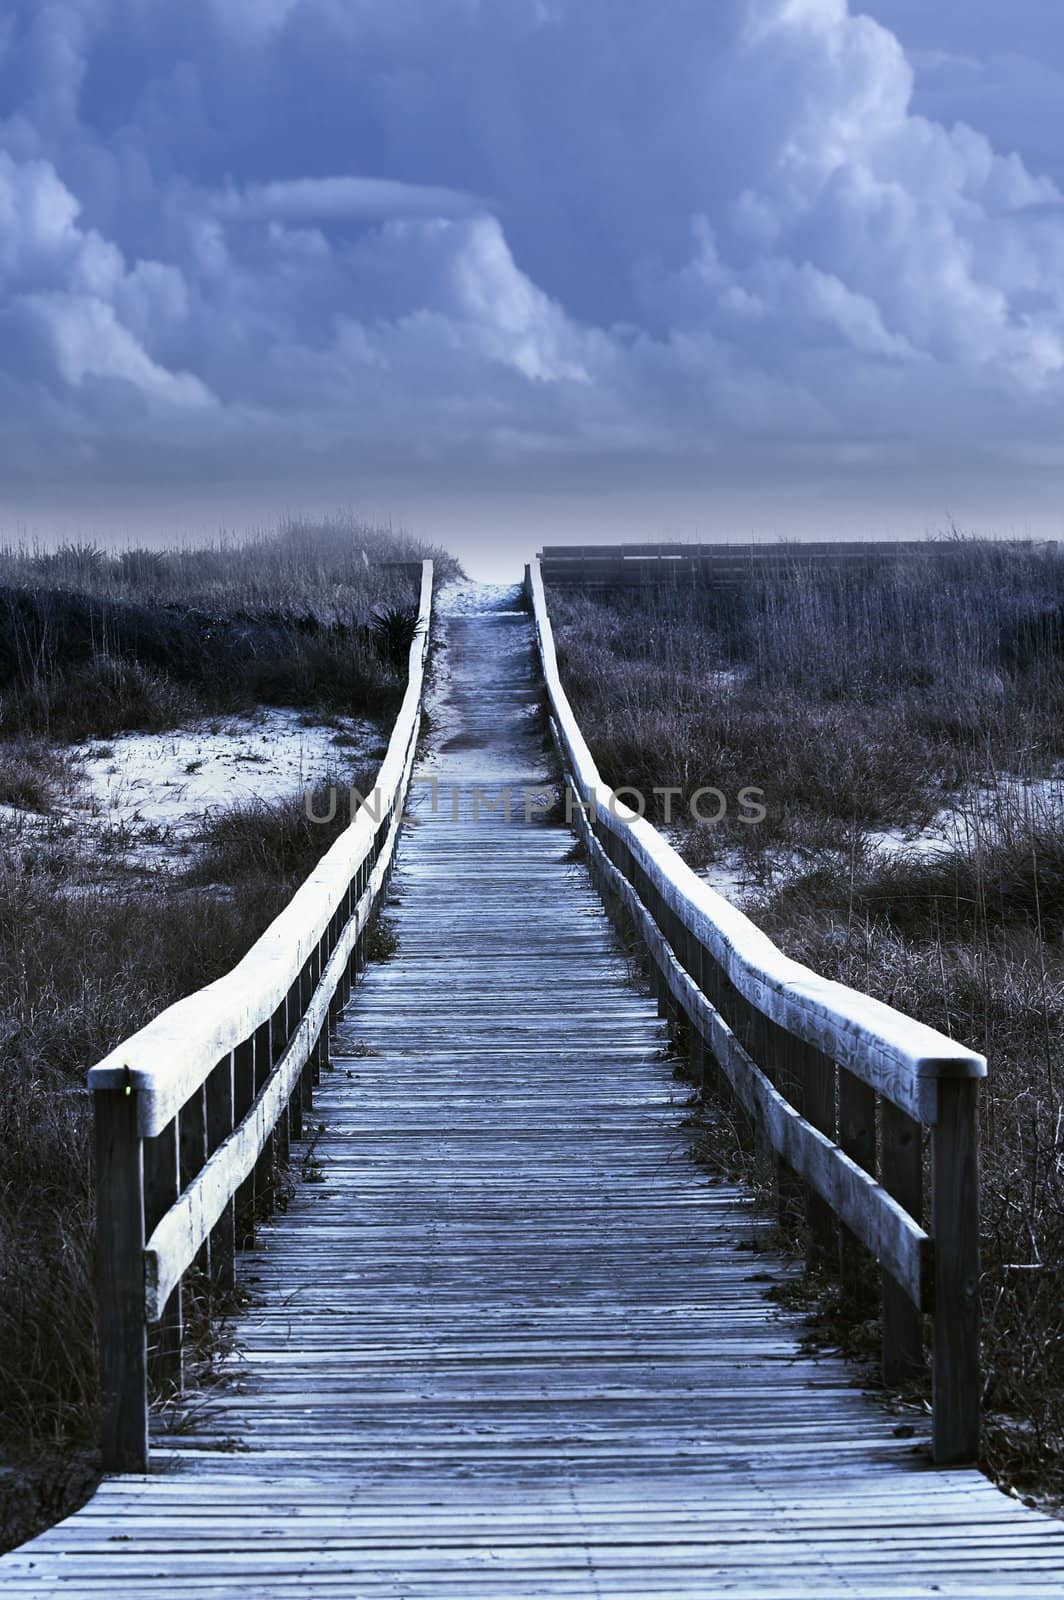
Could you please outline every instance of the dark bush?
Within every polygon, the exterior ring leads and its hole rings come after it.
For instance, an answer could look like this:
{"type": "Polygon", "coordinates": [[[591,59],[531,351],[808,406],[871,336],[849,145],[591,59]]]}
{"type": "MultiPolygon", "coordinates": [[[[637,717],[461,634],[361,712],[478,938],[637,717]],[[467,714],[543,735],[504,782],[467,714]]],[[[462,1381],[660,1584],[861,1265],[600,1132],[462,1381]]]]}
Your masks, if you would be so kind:
{"type": "Polygon", "coordinates": [[[392,606],[375,611],[371,618],[369,627],[378,656],[392,671],[399,672],[405,669],[418,627],[418,608],[414,606],[392,606]]]}

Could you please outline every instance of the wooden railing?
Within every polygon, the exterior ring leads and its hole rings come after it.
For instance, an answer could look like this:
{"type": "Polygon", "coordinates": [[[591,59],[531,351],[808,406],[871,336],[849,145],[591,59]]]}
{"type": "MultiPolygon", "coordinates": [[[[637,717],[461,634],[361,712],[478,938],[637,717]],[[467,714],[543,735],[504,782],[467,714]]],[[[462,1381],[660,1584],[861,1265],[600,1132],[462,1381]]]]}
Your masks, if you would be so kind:
{"type": "Polygon", "coordinates": [[[628,914],[645,945],[662,1014],[687,1021],[694,1070],[705,1088],[732,1096],[780,1165],[781,1183],[801,1184],[813,1253],[855,1282],[862,1271],[861,1251],[868,1250],[881,1268],[883,1375],[893,1385],[924,1369],[924,1313],[932,1313],[933,1452],[940,1465],[972,1461],[978,1454],[980,1425],[978,1091],[987,1066],[983,1057],[862,993],[827,980],[788,958],[743,914],[701,880],[650,823],[630,809],[603,783],[561,684],[539,563],[526,573],[557,745],[565,767],[570,816],[607,904],[628,914]],[[930,1154],[932,1200],[924,1213],[925,1155],[930,1154]]]}
{"type": "MultiPolygon", "coordinates": [[[[695,587],[728,588],[755,580],[811,573],[869,573],[913,555],[946,561],[966,547],[953,540],[913,541],[810,541],[713,544],[687,543],[545,546],[538,558],[544,582],[554,586],[612,590],[695,587]]],[[[1056,542],[1008,541],[1007,548],[1017,552],[1038,552],[1051,559],[1059,552],[1056,542]]]]}
{"type": "Polygon", "coordinates": [[[97,1174],[97,1269],[104,1470],[142,1472],[148,1467],[148,1369],[165,1390],[181,1389],[183,1354],[182,1281],[194,1266],[212,1293],[233,1288],[235,1250],[253,1240],[254,1221],[274,1204],[276,1161],[300,1135],[322,1067],[328,1060],[330,1022],[338,1017],[364,961],[366,935],[390,873],[416,749],[431,611],[432,563],[422,564],[418,627],[410,652],[408,685],[373,792],[276,920],[230,973],[166,1010],[89,1071],[95,1118],[97,1174]]]}

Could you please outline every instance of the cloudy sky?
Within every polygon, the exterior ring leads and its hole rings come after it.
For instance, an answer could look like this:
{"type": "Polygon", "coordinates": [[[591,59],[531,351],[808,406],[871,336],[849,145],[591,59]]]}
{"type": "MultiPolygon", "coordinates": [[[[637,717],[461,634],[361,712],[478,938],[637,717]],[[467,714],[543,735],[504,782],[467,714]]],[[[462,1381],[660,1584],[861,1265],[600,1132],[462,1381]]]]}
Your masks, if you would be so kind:
{"type": "Polygon", "coordinates": [[[955,521],[980,532],[1058,534],[1064,470],[1064,14],[1047,0],[869,0],[865,13],[841,0],[164,0],[0,0],[0,533],[111,533],[122,540],[240,528],[286,511],[353,507],[453,543],[481,573],[512,569],[538,539],[919,535],[955,521]]]}

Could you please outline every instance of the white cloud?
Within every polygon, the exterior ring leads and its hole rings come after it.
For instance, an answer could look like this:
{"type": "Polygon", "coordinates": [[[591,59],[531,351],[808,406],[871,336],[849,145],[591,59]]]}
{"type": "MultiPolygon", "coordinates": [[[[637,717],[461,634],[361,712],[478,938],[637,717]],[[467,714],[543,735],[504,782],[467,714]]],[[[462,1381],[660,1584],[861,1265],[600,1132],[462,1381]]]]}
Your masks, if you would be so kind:
{"type": "Polygon", "coordinates": [[[463,0],[277,0],[261,5],[192,0],[178,11],[137,0],[13,0],[0,77],[0,293],[10,355],[0,406],[26,386],[24,428],[55,426],[55,406],[119,477],[131,448],[156,461],[167,453],[166,411],[211,411],[212,427],[181,438],[209,473],[250,474],[264,457],[298,484],[330,454],[339,471],[388,460],[445,463],[591,461],[755,459],[769,475],[802,451],[865,466],[898,450],[1007,449],[1054,436],[1064,381],[1064,199],[1056,185],[964,123],[947,126],[913,112],[914,68],[895,36],[841,0],[663,0],[654,7],[618,7],[615,0],[516,0],[490,7],[463,0]],[[112,437],[108,385],[130,395],[112,437]]]}
{"type": "Polygon", "coordinates": [[[91,295],[53,292],[21,295],[16,303],[39,329],[53,351],[59,373],[69,386],[80,389],[87,378],[118,379],[132,387],[148,399],[180,407],[197,407],[211,404],[210,392],[198,378],[185,372],[171,373],[152,360],[130,332],[118,320],[113,306],[91,295]]]}
{"type": "Polygon", "coordinates": [[[406,217],[460,217],[486,211],[485,203],[474,196],[440,186],[430,186],[359,177],[334,177],[313,179],[307,178],[253,185],[242,191],[231,188],[219,195],[215,204],[220,217],[237,219],[334,222],[351,220],[370,222],[406,217]]]}
{"type": "Polygon", "coordinates": [[[142,260],[128,273],[120,251],[96,232],[79,227],[80,206],[48,161],[17,162],[0,150],[0,282],[9,326],[37,334],[37,348],[48,357],[48,368],[36,375],[81,390],[87,377],[117,379],[152,401],[183,407],[209,404],[210,394],[200,379],[186,372],[171,372],[151,357],[141,340],[152,341],[162,324],[182,319],[188,305],[183,277],[176,268],[142,260]]]}

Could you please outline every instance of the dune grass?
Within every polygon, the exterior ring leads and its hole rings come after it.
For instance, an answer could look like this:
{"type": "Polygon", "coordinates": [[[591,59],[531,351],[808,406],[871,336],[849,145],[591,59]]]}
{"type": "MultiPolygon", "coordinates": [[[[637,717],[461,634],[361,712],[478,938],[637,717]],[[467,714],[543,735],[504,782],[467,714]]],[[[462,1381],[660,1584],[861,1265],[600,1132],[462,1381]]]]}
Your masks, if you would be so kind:
{"type": "Polygon", "coordinates": [[[68,740],[174,727],[200,714],[238,712],[264,704],[379,713],[398,703],[404,686],[405,660],[396,644],[416,607],[416,562],[431,555],[441,581],[459,570],[448,554],[391,532],[339,520],[323,524],[290,521],[272,533],[190,549],[106,551],[92,544],[0,550],[0,738],[26,737],[68,740]]]}
{"type": "MultiPolygon", "coordinates": [[[[662,817],[653,787],[676,786],[684,803],[699,786],[715,785],[732,799],[745,784],[764,787],[768,815],[757,844],[808,840],[811,829],[841,840],[854,825],[924,823],[956,784],[989,771],[1038,772],[1064,753],[1064,562],[963,540],[944,556],[914,556],[870,578],[801,573],[717,593],[652,591],[603,601],[562,590],[550,596],[561,665],[592,750],[606,776],[644,791],[651,816],[662,817]]],[[[685,841],[688,850],[718,848],[723,837],[749,844],[734,828],[734,805],[721,830],[685,841]]]]}
{"type": "Polygon", "coordinates": [[[213,541],[159,548],[136,547],[113,549],[89,542],[65,542],[53,548],[29,544],[0,546],[0,584],[44,586],[139,604],[196,608],[216,614],[313,615],[322,623],[348,620],[393,597],[407,579],[395,566],[433,558],[439,582],[458,575],[459,565],[446,550],[387,527],[376,527],[348,514],[325,519],[285,518],[276,526],[239,537],[221,536],[213,541]]]}

